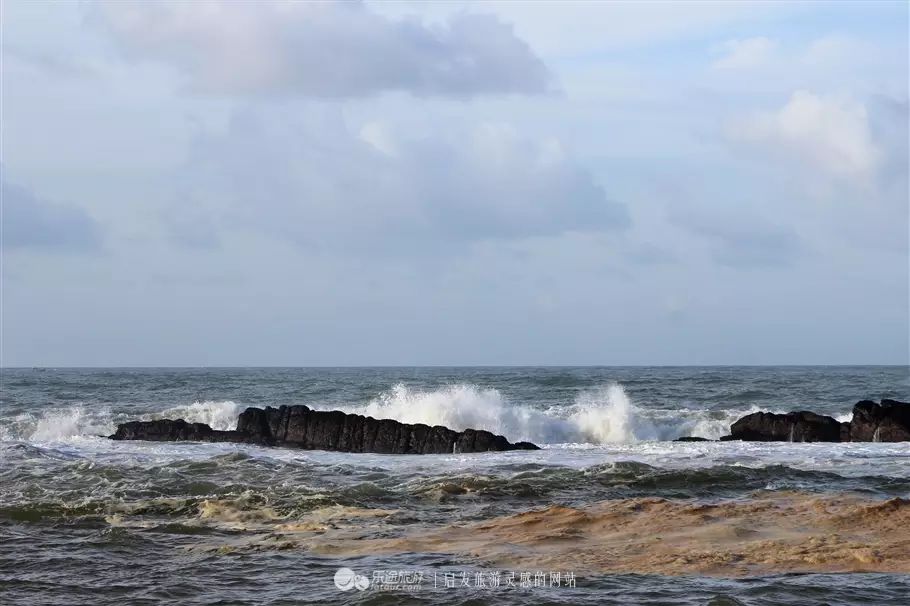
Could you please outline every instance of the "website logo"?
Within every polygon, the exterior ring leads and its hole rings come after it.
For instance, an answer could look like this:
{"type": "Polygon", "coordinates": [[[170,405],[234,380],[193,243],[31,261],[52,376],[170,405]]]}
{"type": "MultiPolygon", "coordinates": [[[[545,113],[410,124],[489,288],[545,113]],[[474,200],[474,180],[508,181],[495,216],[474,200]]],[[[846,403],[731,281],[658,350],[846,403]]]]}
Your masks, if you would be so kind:
{"type": "Polygon", "coordinates": [[[355,588],[360,591],[368,589],[370,585],[370,580],[365,576],[357,574],[354,570],[346,567],[342,567],[334,574],[334,580],[336,587],[342,591],[347,591],[355,588]]]}

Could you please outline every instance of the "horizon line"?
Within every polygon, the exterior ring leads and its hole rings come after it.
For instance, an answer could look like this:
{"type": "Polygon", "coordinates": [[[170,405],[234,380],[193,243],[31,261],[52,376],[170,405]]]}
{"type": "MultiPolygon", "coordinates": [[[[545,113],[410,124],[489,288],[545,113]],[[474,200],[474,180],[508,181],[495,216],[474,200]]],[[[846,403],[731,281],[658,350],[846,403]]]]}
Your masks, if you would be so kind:
{"type": "Polygon", "coordinates": [[[112,369],[356,369],[379,368],[393,369],[412,368],[709,368],[757,368],[802,367],[910,367],[910,362],[903,363],[763,363],[739,364],[735,363],[719,364],[706,363],[702,364],[529,364],[364,364],[337,365],[329,364],[305,365],[245,365],[241,364],[211,365],[32,365],[0,366],[0,370],[112,369]]]}

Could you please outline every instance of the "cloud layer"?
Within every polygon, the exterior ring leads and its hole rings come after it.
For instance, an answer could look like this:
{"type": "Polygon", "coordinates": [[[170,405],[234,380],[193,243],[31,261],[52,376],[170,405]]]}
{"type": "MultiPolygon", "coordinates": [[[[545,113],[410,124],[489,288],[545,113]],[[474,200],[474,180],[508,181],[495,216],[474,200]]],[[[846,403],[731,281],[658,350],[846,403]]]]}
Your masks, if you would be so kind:
{"type": "Polygon", "coordinates": [[[724,54],[715,61],[712,68],[725,70],[747,69],[763,65],[772,57],[776,49],[776,42],[765,37],[753,37],[755,38],[729,40],[722,45],[719,50],[724,54]]]}
{"type": "Polygon", "coordinates": [[[757,113],[734,125],[731,130],[733,136],[748,142],[776,147],[792,157],[824,171],[833,176],[849,179],[867,180],[873,177],[881,159],[881,152],[872,140],[866,108],[863,104],[847,99],[821,96],[805,91],[797,91],[779,111],[757,113]]]}
{"type": "Polygon", "coordinates": [[[209,233],[212,224],[186,230],[195,218],[212,217],[222,229],[252,228],[281,235],[306,246],[326,249],[399,251],[405,252],[438,250],[466,241],[551,235],[572,231],[598,232],[625,229],[631,222],[625,206],[610,200],[588,172],[577,165],[556,140],[527,138],[506,124],[485,124],[438,132],[430,137],[399,136],[391,126],[380,123],[349,126],[338,113],[312,108],[310,115],[293,120],[250,109],[236,114],[225,131],[200,135],[188,162],[176,180],[180,185],[172,215],[183,233],[209,233]]]}
{"type": "Polygon", "coordinates": [[[908,7],[900,3],[614,3],[472,2],[125,1],[52,3],[6,0],[3,9],[3,175],[21,187],[3,184],[4,364],[53,364],[569,364],[906,363],[908,348],[908,7]]]}
{"type": "Polygon", "coordinates": [[[753,216],[747,209],[714,209],[710,211],[703,209],[689,208],[685,212],[677,211],[670,214],[674,223],[707,240],[712,258],[721,265],[737,268],[755,268],[787,266],[795,262],[802,253],[802,245],[798,236],[791,228],[778,226],[753,216]]]}
{"type": "Polygon", "coordinates": [[[0,195],[3,205],[2,230],[2,245],[4,250],[13,250],[22,249],[67,252],[85,252],[99,249],[102,241],[99,226],[86,212],[77,207],[46,201],[38,198],[24,188],[0,179],[0,195]]]}
{"type": "Polygon", "coordinates": [[[101,16],[123,49],[133,58],[160,61],[176,67],[187,79],[192,90],[219,94],[294,94],[328,98],[364,96],[387,91],[405,91],[418,95],[444,95],[467,96],[489,93],[540,93],[549,90],[550,76],[543,62],[515,35],[511,27],[491,15],[454,14],[443,25],[427,25],[415,19],[393,20],[379,15],[360,2],[142,2],[116,1],[102,5],[101,16]]]}

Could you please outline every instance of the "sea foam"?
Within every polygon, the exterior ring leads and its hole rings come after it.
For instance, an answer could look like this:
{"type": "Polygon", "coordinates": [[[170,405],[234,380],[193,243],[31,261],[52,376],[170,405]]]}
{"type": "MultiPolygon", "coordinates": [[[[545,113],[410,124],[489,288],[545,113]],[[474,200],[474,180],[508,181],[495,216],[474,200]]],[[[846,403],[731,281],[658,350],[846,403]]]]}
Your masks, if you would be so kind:
{"type": "Polygon", "coordinates": [[[238,417],[244,406],[230,400],[219,401],[208,400],[204,401],[196,401],[189,405],[173,407],[151,415],[146,415],[142,418],[155,419],[161,418],[172,419],[181,418],[188,422],[193,423],[197,422],[206,424],[217,430],[232,430],[236,428],[238,417]]]}
{"type": "Polygon", "coordinates": [[[397,384],[364,407],[351,407],[346,410],[381,418],[395,419],[402,422],[444,426],[457,430],[470,428],[483,429],[506,436],[509,440],[528,440],[543,444],[606,444],[629,443],[650,440],[668,440],[687,435],[696,435],[707,438],[717,438],[728,433],[730,424],[744,414],[758,410],[723,410],[653,409],[635,406],[621,384],[612,383],[580,392],[571,404],[541,410],[510,401],[498,390],[469,384],[455,384],[431,390],[416,389],[403,384],[397,384]]]}
{"type": "MultiPolygon", "coordinates": [[[[467,383],[454,384],[432,389],[420,389],[399,383],[365,404],[344,406],[327,405],[314,407],[322,409],[336,409],[404,422],[445,426],[458,431],[470,428],[487,430],[504,436],[511,441],[526,440],[539,444],[586,445],[630,444],[639,442],[668,440],[691,435],[713,439],[729,433],[730,423],[760,408],[711,410],[682,408],[678,409],[654,408],[636,405],[621,384],[613,383],[581,391],[571,401],[544,409],[511,400],[498,390],[467,383]]],[[[125,411],[112,412],[109,407],[91,407],[76,405],[17,415],[0,427],[0,439],[39,442],[54,442],[112,434],[118,423],[136,419],[146,420],[168,418],[204,423],[218,430],[235,429],[239,414],[245,406],[231,400],[205,400],[172,407],[158,411],[132,415],[125,411]]]]}
{"type": "Polygon", "coordinates": [[[115,431],[117,424],[137,418],[142,420],[182,418],[188,422],[200,422],[221,430],[234,429],[242,406],[232,401],[197,401],[187,405],[178,406],[152,413],[146,413],[133,417],[124,413],[114,414],[109,407],[89,407],[81,404],[44,410],[36,413],[23,413],[7,419],[0,426],[0,440],[24,440],[32,442],[57,442],[80,438],[109,435],[115,431]]]}

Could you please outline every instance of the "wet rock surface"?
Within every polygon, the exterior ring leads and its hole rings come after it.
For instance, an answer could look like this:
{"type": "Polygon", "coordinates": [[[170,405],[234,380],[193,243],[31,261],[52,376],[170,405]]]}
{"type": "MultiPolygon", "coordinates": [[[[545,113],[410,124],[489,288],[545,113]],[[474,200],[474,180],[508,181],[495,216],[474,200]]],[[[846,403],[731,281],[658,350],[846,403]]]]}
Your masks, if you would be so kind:
{"type": "Polygon", "coordinates": [[[799,411],[782,414],[763,412],[753,413],[738,420],[731,425],[731,435],[733,439],[752,441],[827,442],[840,442],[840,423],[832,417],[820,415],[809,411],[799,411]]]}
{"type": "Polygon", "coordinates": [[[458,432],[442,426],[430,426],[423,424],[407,424],[388,419],[379,419],[336,411],[318,411],[302,405],[259,408],[247,408],[239,417],[236,430],[230,431],[215,430],[203,423],[187,423],[181,419],[175,420],[135,421],[121,424],[110,438],[117,440],[235,442],[308,449],[361,453],[408,454],[437,454],[539,449],[536,445],[526,442],[511,443],[505,437],[482,430],[468,429],[458,432]]]}
{"type": "Polygon", "coordinates": [[[859,402],[854,406],[852,419],[849,424],[849,441],[874,441],[887,442],[910,441],[910,404],[888,399],[883,399],[880,404],[868,400],[859,402]]]}
{"type": "Polygon", "coordinates": [[[834,417],[819,415],[809,411],[792,412],[783,414],[762,412],[746,415],[731,425],[731,434],[720,440],[814,442],[889,442],[910,441],[910,404],[884,398],[880,404],[868,400],[860,401],[854,406],[852,419],[848,422],[838,422],[834,417]]]}

